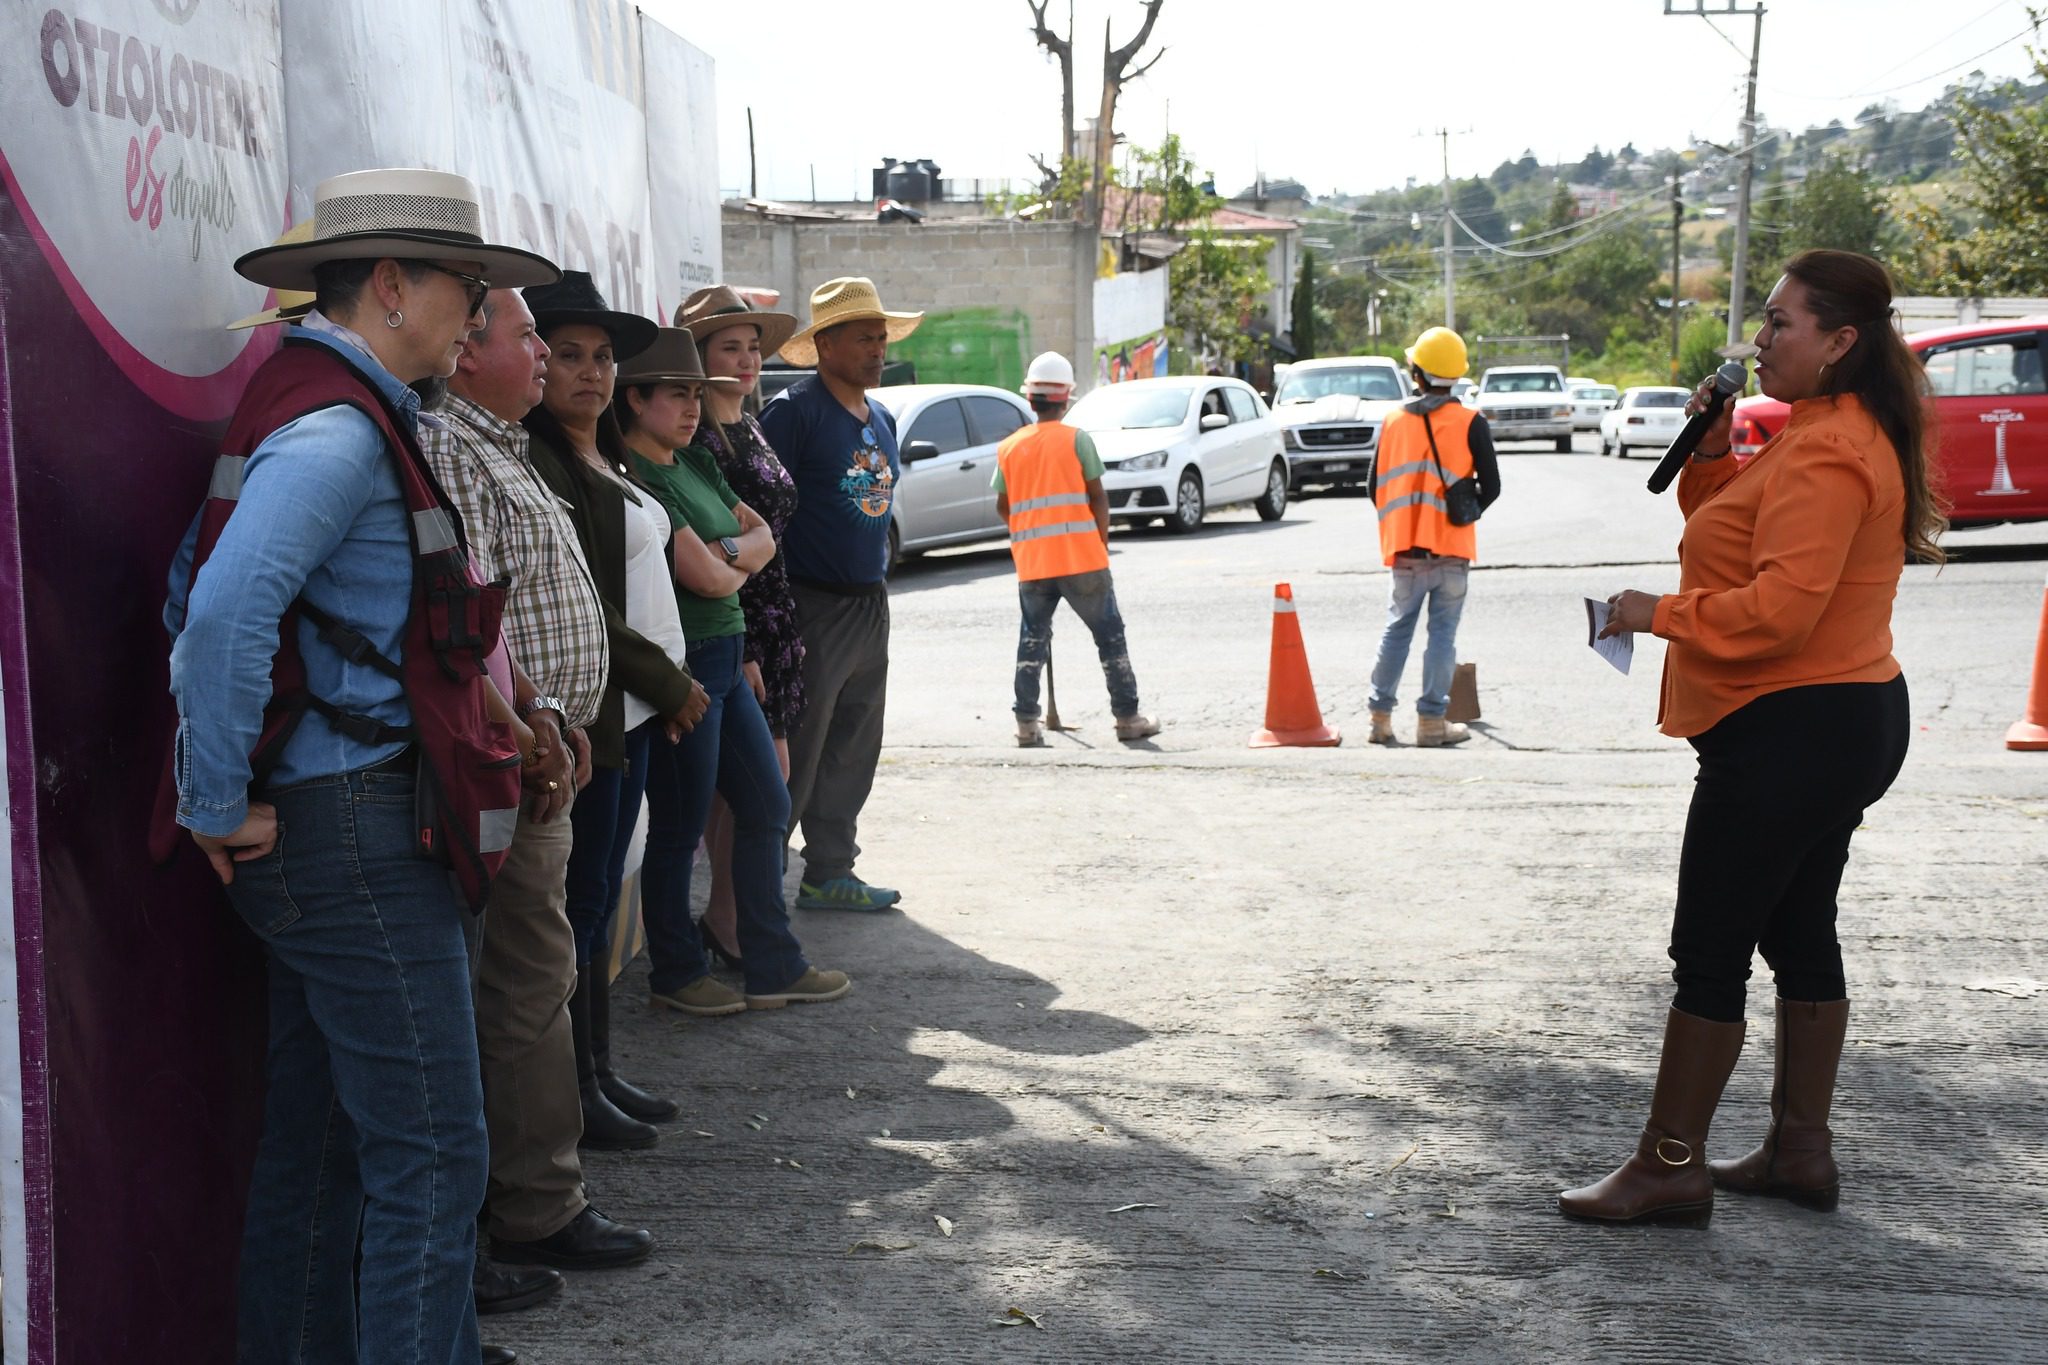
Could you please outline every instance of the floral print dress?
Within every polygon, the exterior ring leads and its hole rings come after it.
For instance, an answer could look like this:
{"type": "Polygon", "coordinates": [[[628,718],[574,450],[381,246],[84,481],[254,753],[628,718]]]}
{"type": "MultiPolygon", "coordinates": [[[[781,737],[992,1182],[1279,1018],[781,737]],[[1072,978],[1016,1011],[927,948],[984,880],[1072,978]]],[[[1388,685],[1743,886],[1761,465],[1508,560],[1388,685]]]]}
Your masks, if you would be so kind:
{"type": "MultiPolygon", "coordinates": [[[[744,660],[759,664],[767,697],[763,708],[773,736],[786,738],[794,729],[805,707],[802,673],[804,650],[784,556],[779,554],[742,586],[739,596],[746,623],[744,660]]],[[[711,451],[733,492],[768,523],[779,550],[798,501],[795,485],[752,415],[743,413],[738,424],[724,425],[708,420],[699,429],[693,442],[711,451]]]]}

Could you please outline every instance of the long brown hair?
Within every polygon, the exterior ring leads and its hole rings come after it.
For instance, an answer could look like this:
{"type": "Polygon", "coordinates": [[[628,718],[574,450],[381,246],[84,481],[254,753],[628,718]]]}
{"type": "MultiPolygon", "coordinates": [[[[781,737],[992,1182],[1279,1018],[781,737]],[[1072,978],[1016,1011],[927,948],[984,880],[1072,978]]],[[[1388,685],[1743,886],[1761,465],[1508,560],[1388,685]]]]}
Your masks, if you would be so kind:
{"type": "Polygon", "coordinates": [[[1947,528],[1947,503],[1929,466],[1928,382],[1920,359],[1904,342],[1890,321],[1894,287],[1885,266],[1870,257],[1847,251],[1818,249],[1800,252],[1784,265],[1783,274],[1803,284],[1810,306],[1822,330],[1855,327],[1858,339],[1829,370],[1824,391],[1829,395],[1851,394],[1857,397],[1893,444],[1901,469],[1905,491],[1904,538],[1909,556],[1923,562],[1943,562],[1946,556],[1936,540],[1947,528]]]}

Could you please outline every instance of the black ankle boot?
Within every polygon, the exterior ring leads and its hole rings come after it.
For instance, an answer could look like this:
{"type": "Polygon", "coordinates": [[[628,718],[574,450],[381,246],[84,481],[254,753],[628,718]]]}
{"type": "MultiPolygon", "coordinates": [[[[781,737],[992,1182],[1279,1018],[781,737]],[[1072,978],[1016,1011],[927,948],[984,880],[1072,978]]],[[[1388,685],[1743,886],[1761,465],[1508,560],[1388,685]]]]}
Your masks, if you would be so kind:
{"type": "Polygon", "coordinates": [[[579,971],[576,988],[569,1001],[582,1113],[582,1132],[579,1148],[600,1151],[644,1149],[658,1144],[660,1131],[622,1112],[607,1098],[598,1081],[592,1047],[591,1023],[593,987],[602,967],[591,967],[579,971]]]}
{"type": "Polygon", "coordinates": [[[579,968],[579,990],[587,995],[592,1061],[599,1089],[616,1108],[631,1118],[647,1123],[661,1122],[675,1118],[680,1110],[676,1103],[643,1090],[616,1074],[610,1064],[610,999],[604,963],[591,963],[579,968]]]}

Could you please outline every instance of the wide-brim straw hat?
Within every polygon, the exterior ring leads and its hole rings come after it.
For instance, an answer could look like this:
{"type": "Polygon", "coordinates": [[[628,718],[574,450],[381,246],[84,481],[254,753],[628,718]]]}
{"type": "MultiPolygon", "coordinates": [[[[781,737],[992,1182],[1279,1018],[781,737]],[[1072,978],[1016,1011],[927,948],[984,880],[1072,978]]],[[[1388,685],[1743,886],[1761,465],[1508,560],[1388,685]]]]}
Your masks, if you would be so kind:
{"type": "MultiPolygon", "coordinates": [[[[242,330],[298,320],[311,310],[317,297],[309,292],[290,290],[274,290],[274,308],[255,313],[227,324],[226,330],[242,330]]],[[[310,241],[314,228],[313,220],[308,218],[288,229],[276,239],[274,245],[290,245],[310,241]]]]}
{"type": "Polygon", "coordinates": [[[717,285],[698,290],[690,295],[676,308],[673,321],[677,327],[686,329],[699,341],[734,325],[753,324],[759,332],[763,359],[772,357],[781,350],[798,327],[797,319],[791,314],[760,309],[729,286],[717,285]]]}
{"type": "Polygon", "coordinates": [[[705,373],[694,335],[685,327],[658,328],[656,340],[630,360],[619,365],[616,374],[616,384],[620,386],[671,383],[697,383],[737,389],[740,381],[731,377],[708,377],[705,373]]]}
{"type": "Polygon", "coordinates": [[[611,308],[588,271],[565,271],[557,282],[529,287],[521,293],[534,318],[536,331],[543,336],[562,325],[580,324],[596,326],[606,331],[612,342],[615,362],[622,362],[641,353],[654,343],[661,328],[651,319],[611,308]]]}
{"type": "Polygon", "coordinates": [[[915,331],[925,316],[923,312],[893,312],[882,308],[876,286],[866,277],[843,277],[827,281],[811,292],[811,323],[793,336],[781,347],[782,360],[793,366],[814,366],[817,362],[816,335],[821,331],[849,322],[880,319],[886,323],[889,344],[900,342],[915,331]]]}
{"type": "Polygon", "coordinates": [[[540,255],[514,247],[486,242],[482,234],[482,215],[477,188],[464,176],[420,169],[376,169],[329,177],[316,187],[311,236],[307,241],[258,248],[236,260],[235,270],[245,278],[277,289],[315,290],[314,267],[337,260],[438,258],[479,262],[482,274],[494,287],[517,288],[551,282],[559,277],[559,268],[540,255]]]}

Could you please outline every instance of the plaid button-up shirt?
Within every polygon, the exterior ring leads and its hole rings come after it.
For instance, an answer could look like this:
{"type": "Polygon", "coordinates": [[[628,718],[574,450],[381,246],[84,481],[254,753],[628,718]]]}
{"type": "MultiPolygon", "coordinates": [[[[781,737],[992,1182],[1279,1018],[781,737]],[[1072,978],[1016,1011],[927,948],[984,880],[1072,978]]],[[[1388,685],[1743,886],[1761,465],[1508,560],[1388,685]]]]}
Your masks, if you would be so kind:
{"type": "Polygon", "coordinates": [[[460,515],[478,572],[487,580],[510,576],[503,631],[513,659],[538,689],[563,701],[569,727],[587,726],[596,718],[610,666],[604,611],[574,528],[556,497],[539,479],[529,459],[529,432],[452,393],[430,424],[422,423],[421,444],[431,468],[460,515]]]}

